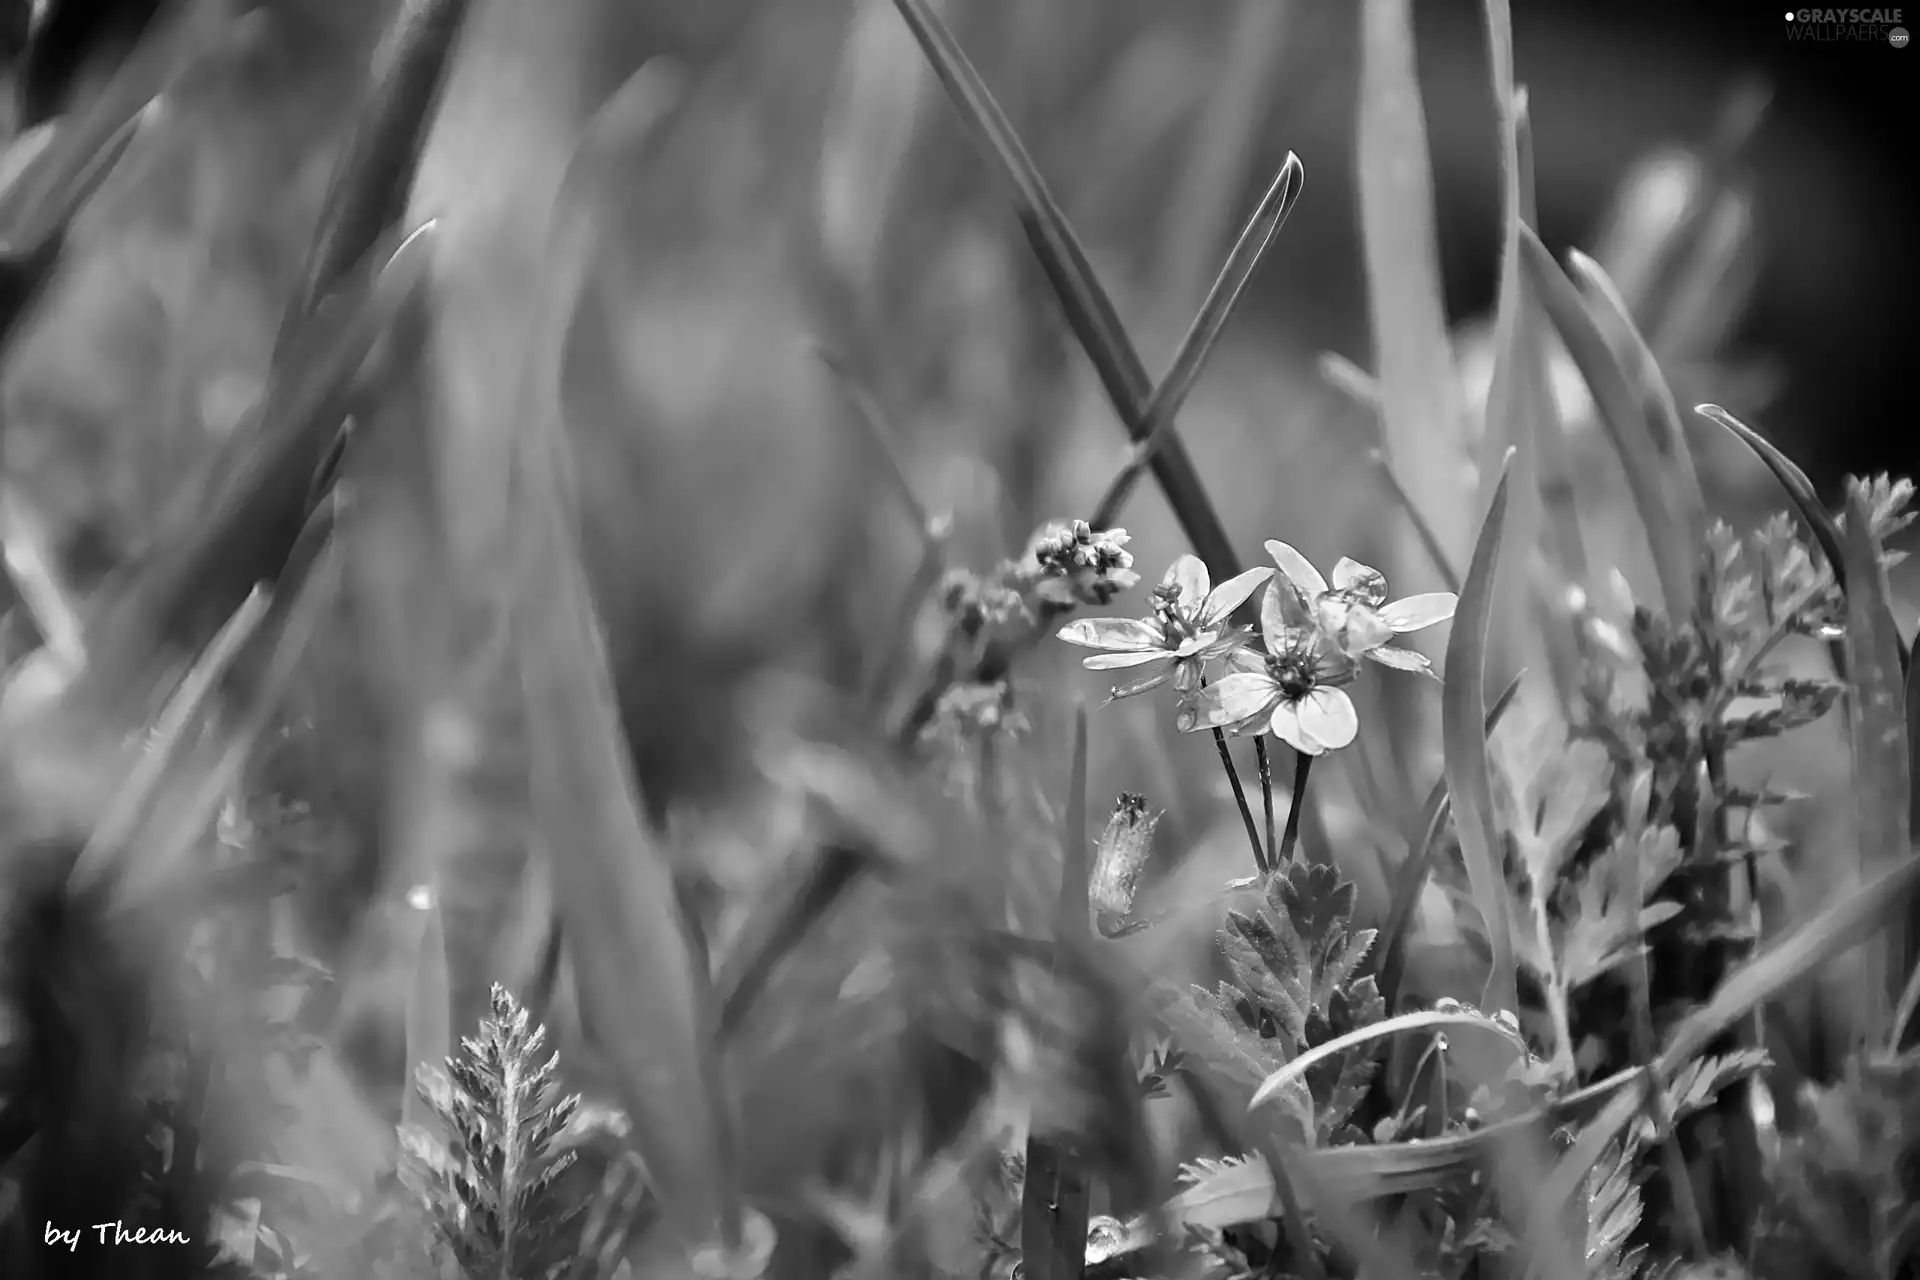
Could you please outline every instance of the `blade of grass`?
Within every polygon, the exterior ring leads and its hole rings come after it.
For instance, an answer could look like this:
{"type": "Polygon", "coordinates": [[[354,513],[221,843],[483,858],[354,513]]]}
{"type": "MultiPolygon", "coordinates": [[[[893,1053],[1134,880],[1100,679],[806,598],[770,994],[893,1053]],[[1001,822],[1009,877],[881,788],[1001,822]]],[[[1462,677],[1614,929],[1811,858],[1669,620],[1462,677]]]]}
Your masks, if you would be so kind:
{"type": "Polygon", "coordinates": [[[1577,250],[1568,250],[1568,267],[1589,296],[1599,305],[1628,346],[1632,379],[1639,384],[1642,403],[1651,405],[1655,444],[1672,470],[1673,487],[1687,526],[1704,525],[1705,499],[1674,395],[1645,336],[1635,323],[1623,295],[1598,262],[1577,250]]]}
{"type": "Polygon", "coordinates": [[[1647,536],[1669,617],[1690,619],[1696,585],[1695,563],[1705,514],[1675,492],[1667,478],[1678,461],[1664,454],[1614,354],[1577,289],[1530,229],[1521,229],[1521,258],[1534,290],[1588,386],[1610,440],[1621,461],[1647,536]]]}
{"type": "Polygon", "coordinates": [[[941,551],[940,528],[914,489],[893,432],[888,427],[878,405],[845,364],[830,352],[820,348],[815,353],[833,379],[874,449],[884,463],[887,476],[902,507],[913,521],[927,550],[941,551]]]}
{"type": "Polygon", "coordinates": [[[1408,1032],[1447,1027],[1470,1028],[1494,1034],[1509,1044],[1524,1063],[1528,1051],[1526,1043],[1520,1035],[1483,1014],[1421,1011],[1392,1017],[1327,1041],[1302,1053],[1265,1078],[1248,1105],[1256,1108],[1290,1085],[1303,1080],[1308,1070],[1329,1058],[1384,1038],[1408,1032]]]}
{"type": "MultiPolygon", "coordinates": [[[[1855,840],[1862,871],[1873,873],[1914,857],[1910,828],[1910,745],[1907,736],[1899,636],[1892,612],[1889,585],[1872,530],[1870,503],[1858,482],[1849,485],[1844,532],[1848,586],[1845,642],[1851,714],[1848,719],[1853,766],[1851,791],[1855,840]]],[[[1870,966],[1866,990],[1885,997],[1871,999],[1875,1015],[1863,1030],[1876,1043],[1884,1040],[1906,981],[1910,943],[1902,919],[1891,927],[1880,956],[1883,974],[1875,980],[1870,966]]]]}
{"type": "Polygon", "coordinates": [[[182,527],[163,535],[158,552],[105,589],[86,640],[91,664],[83,680],[92,694],[112,704],[138,696],[141,682],[157,667],[195,655],[257,583],[275,578],[307,522],[313,471],[344,416],[356,376],[371,350],[424,284],[434,225],[429,223],[371,256],[353,282],[328,299],[271,378],[263,399],[232,439],[230,460],[209,474],[209,500],[182,512],[182,527]]]}
{"type": "MultiPolygon", "coordinates": [[[[1419,823],[1412,835],[1407,857],[1402,861],[1395,876],[1390,906],[1378,940],[1378,986],[1386,1009],[1395,1009],[1405,961],[1405,942],[1439,847],[1440,837],[1451,811],[1445,773],[1434,784],[1422,807],[1419,823]]],[[[1486,712],[1483,735],[1490,738],[1519,692],[1525,670],[1515,675],[1486,712]]]]}
{"type": "Polygon", "coordinates": [[[149,105],[170,88],[179,73],[218,42],[227,17],[225,4],[193,0],[179,0],[154,22],[148,37],[141,40],[100,91],[75,118],[58,121],[52,141],[0,196],[0,259],[33,258],[59,238],[79,208],[118,162],[149,105]]]}
{"type": "Polygon", "coordinates": [[[1468,507],[1461,500],[1459,481],[1466,460],[1461,395],[1445,316],[1428,141],[1419,91],[1410,0],[1363,0],[1361,7],[1362,68],[1359,82],[1358,173],[1362,235],[1386,447],[1402,476],[1415,485],[1412,495],[1450,555],[1457,555],[1470,536],[1468,507]]]}
{"type": "Polygon", "coordinates": [[[1163,444],[1171,425],[1192,389],[1243,295],[1256,267],[1298,199],[1305,178],[1298,158],[1290,152],[1233,248],[1177,351],[1166,374],[1154,389],[1143,414],[1145,436],[1137,443],[1133,456],[1116,475],[1097,504],[1090,524],[1097,530],[1114,527],[1139,478],[1163,444]]]}
{"type": "Polygon", "coordinates": [[[1847,585],[1846,568],[1847,560],[1838,526],[1820,500],[1810,480],[1803,470],[1762,435],[1719,405],[1703,404],[1695,407],[1695,412],[1726,429],[1745,445],[1769,470],[1787,493],[1796,510],[1826,557],[1836,581],[1844,592],[1847,585]]]}
{"type": "Polygon", "coordinates": [[[1456,816],[1456,826],[1476,905],[1483,918],[1492,951],[1492,963],[1482,1004],[1485,1009],[1518,1011],[1500,836],[1493,802],[1486,735],[1485,659],[1507,503],[1507,469],[1513,456],[1509,453],[1474,549],[1445,657],[1442,730],[1447,784],[1456,816]]]}
{"type": "Polygon", "coordinates": [[[405,0],[385,38],[374,92],[337,159],[298,288],[290,300],[276,347],[290,343],[321,301],[341,284],[382,238],[400,223],[412,188],[422,146],[444,84],[450,53],[469,9],[469,0],[405,0]]]}
{"type": "MultiPolygon", "coordinates": [[[[1150,435],[1145,412],[1152,388],[1149,376],[1077,239],[1017,135],[947,27],[926,0],[894,0],[965,125],[1013,186],[1022,227],[1063,309],[1067,323],[1090,360],[1106,394],[1136,445],[1150,435]]],[[[1217,581],[1237,575],[1242,566],[1180,436],[1170,429],[1151,459],[1151,467],[1190,543],[1217,581]]]]}
{"type": "MultiPolygon", "coordinates": [[[[1092,1187],[1090,1171],[1071,1135],[1055,1129],[1053,1117],[1035,1114],[1030,1121],[1022,1202],[1021,1243],[1024,1272],[1038,1280],[1078,1280],[1084,1271],[1092,1187]]],[[[1061,882],[1055,916],[1056,947],[1053,980],[1058,980],[1058,958],[1067,947],[1086,943],[1091,937],[1089,890],[1091,848],[1088,833],[1088,717],[1084,705],[1076,706],[1069,796],[1064,821],[1061,882]]]]}

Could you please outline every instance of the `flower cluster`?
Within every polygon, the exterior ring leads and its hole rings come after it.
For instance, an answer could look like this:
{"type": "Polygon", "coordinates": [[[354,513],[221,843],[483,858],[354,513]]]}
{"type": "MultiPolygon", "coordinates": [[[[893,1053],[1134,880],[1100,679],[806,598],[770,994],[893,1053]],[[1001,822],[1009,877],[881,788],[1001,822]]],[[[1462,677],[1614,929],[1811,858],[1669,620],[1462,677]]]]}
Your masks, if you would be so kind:
{"type": "Polygon", "coordinates": [[[1187,733],[1209,728],[1237,734],[1272,733],[1303,754],[1316,755],[1350,744],[1359,727],[1354,706],[1342,687],[1353,682],[1363,658],[1398,670],[1433,674],[1425,655],[1389,643],[1397,635],[1419,630],[1452,618],[1457,601],[1452,593],[1421,594],[1389,602],[1386,579],[1378,570],[1344,557],[1333,567],[1331,585],[1293,546],[1271,540],[1265,545],[1277,568],[1252,569],[1214,587],[1201,560],[1183,554],[1149,596],[1151,616],[1141,619],[1086,619],[1067,624],[1057,635],[1069,643],[1101,651],[1083,660],[1088,670],[1144,669],[1138,679],[1112,690],[1113,698],[1134,696],[1171,682],[1180,697],[1177,725],[1187,733]],[[1231,622],[1232,615],[1263,585],[1267,587],[1259,612],[1259,634],[1231,622]],[[1217,666],[1225,673],[1209,679],[1217,666]]]}

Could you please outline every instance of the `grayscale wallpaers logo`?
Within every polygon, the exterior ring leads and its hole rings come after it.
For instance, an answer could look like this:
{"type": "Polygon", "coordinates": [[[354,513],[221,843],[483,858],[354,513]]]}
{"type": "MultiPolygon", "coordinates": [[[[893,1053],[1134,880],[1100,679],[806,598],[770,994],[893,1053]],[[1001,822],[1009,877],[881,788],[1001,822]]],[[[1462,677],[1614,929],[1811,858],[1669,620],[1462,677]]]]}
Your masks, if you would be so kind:
{"type": "Polygon", "coordinates": [[[1788,38],[1797,41],[1820,42],[1861,42],[1886,43],[1897,49],[1904,48],[1908,42],[1908,33],[1903,24],[1903,10],[1899,8],[1804,8],[1785,13],[1788,38]]]}

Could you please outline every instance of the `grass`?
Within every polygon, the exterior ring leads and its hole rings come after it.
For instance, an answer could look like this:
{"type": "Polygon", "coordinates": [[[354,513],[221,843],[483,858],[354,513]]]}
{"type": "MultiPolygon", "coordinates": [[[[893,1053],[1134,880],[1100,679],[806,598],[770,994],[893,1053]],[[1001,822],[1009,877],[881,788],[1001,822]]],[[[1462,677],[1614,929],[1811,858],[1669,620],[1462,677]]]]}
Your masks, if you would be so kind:
{"type": "MultiPolygon", "coordinates": [[[[1182,119],[1207,136],[1186,211],[1259,190],[1232,246],[1164,233],[1161,271],[1116,266],[1060,182],[1073,133],[1028,136],[1012,67],[1123,65],[1119,21],[871,5],[854,48],[917,54],[918,87],[838,70],[903,114],[884,208],[835,207],[832,251],[759,253],[746,231],[702,263],[748,294],[747,318],[673,289],[673,216],[626,188],[633,172],[719,169],[740,144],[739,83],[821,19],[749,19],[582,107],[495,120],[507,183],[447,198],[444,114],[487,107],[459,60],[498,15],[451,0],[406,0],[343,135],[317,137],[274,289],[254,278],[256,316],[282,315],[246,412],[151,534],[85,579],[45,494],[8,483],[9,634],[27,637],[0,699],[4,1020],[0,1022],[0,1254],[7,1275],[314,1277],[1364,1277],[1897,1276],[1911,1272],[1919,1091],[1913,677],[1889,579],[1913,486],[1884,476],[1852,482],[1837,513],[1765,434],[1713,404],[1684,419],[1662,367],[1671,329],[1591,258],[1550,253],[1533,224],[1532,133],[1505,3],[1485,7],[1503,189],[1489,394],[1475,410],[1440,290],[1430,164],[1406,0],[1360,6],[1359,218],[1375,369],[1308,352],[1286,406],[1303,435],[1219,441],[1222,388],[1273,335],[1250,302],[1314,192],[1293,152],[1260,184],[1247,111],[1273,67],[1251,53],[1182,119]],[[1698,439],[1722,429],[1778,487],[1761,522],[1718,519],[1698,439]],[[1773,770],[1843,744],[1850,764],[1813,825],[1773,770]],[[932,463],[958,450],[988,474],[1051,468],[993,514],[932,463]],[[1210,254],[1222,264],[1191,319],[1136,293],[1136,273],[1174,287],[1210,254]],[[166,1246],[48,1245],[102,1222],[181,1237],[166,1246]],[[1587,388],[1591,420],[1566,419],[1549,388],[1564,363],[1587,388]],[[1242,510],[1245,471],[1302,500],[1242,510]],[[1136,334],[1183,334],[1156,383],[1136,334]],[[1797,1016],[1811,990],[1847,990],[1816,1023],[1797,1016]],[[1067,656],[1114,684],[1090,706],[1067,656]],[[787,468],[744,503],[723,486],[787,468]]],[[[26,379],[90,258],[139,225],[142,156],[207,129],[217,6],[189,6],[72,114],[14,140],[0,197],[8,377],[26,379]]],[[[808,206],[767,167],[713,186],[779,230],[808,206]]],[[[779,138],[795,189],[856,159],[830,130],[812,151],[779,138]]],[[[1636,250],[1694,254],[1697,209],[1636,250]]],[[[769,137],[806,113],[768,108],[769,137]]]]}

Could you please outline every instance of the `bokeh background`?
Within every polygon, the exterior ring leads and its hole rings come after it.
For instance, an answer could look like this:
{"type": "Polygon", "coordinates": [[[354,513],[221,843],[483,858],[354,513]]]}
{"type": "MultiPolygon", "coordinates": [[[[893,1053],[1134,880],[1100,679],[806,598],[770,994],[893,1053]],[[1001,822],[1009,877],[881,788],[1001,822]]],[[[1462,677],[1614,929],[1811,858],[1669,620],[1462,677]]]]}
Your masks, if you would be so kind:
{"type": "MultiPolygon", "coordinates": [[[[724,812],[761,735],[818,723],[769,676],[840,691],[868,676],[919,557],[919,543],[812,347],[829,347],[871,388],[920,500],[954,521],[953,555],[984,569],[1045,519],[1085,512],[1126,457],[1124,438],[1064,327],[994,175],[963,132],[887,0],[481,0],[416,209],[464,218],[440,280],[479,352],[513,350],[519,325],[564,273],[540,234],[563,167],[603,103],[649,60],[672,84],[666,121],[643,138],[614,137],[593,196],[592,321],[565,374],[591,562],[612,636],[627,728],[655,804],[724,812]]],[[[1834,495],[1845,470],[1910,469],[1917,209],[1906,155],[1915,51],[1878,44],[1790,42],[1781,10],[1742,5],[1515,3],[1517,77],[1530,88],[1541,233],[1551,248],[1593,251],[1636,298],[1678,281],[1690,305],[1654,336],[1684,405],[1712,399],[1759,423],[1834,495]],[[1648,267],[1649,254],[1699,200],[1719,211],[1692,259],[1648,267]],[[1751,133],[1709,181],[1704,163],[1732,103],[1765,101],[1751,133]]],[[[1151,368],[1167,360],[1245,216],[1291,150],[1305,164],[1306,189],[1179,424],[1245,558],[1277,536],[1324,565],[1344,553],[1389,567],[1404,591],[1431,588],[1430,569],[1403,555],[1401,520],[1368,465],[1373,416],[1321,376],[1324,351],[1369,368],[1371,340],[1357,198],[1358,9],[1345,0],[952,0],[943,8],[1058,194],[1151,368]]],[[[271,338],[295,280],[339,141],[365,97],[386,0],[271,0],[246,5],[186,74],[77,225],[57,276],[0,367],[0,477],[80,596],[191,513],[192,483],[262,390],[271,338]]],[[[265,788],[305,816],[295,831],[316,889],[304,909],[316,950],[381,949],[365,918],[404,914],[409,877],[387,839],[389,745],[452,653],[381,651],[345,607],[314,653],[281,751],[261,766],[265,788]]],[[[1424,0],[1415,6],[1443,282],[1469,401],[1486,380],[1485,330],[1500,246],[1496,135],[1479,4],[1424,0]]],[[[1161,850],[1202,884],[1245,871],[1214,761],[1147,708],[1102,709],[1094,794],[1137,788],[1168,810],[1161,850]]],[[[1358,764],[1328,773],[1313,848],[1360,848],[1385,815],[1358,764]]],[[[1751,459],[1702,433],[1702,465],[1712,498],[1737,523],[1779,507],[1779,494],[1751,459]]],[[[1047,688],[1028,708],[1038,740],[1058,742],[1069,690],[1099,701],[1105,686],[1051,650],[1022,670],[1047,688]]],[[[1150,577],[1185,548],[1160,496],[1144,487],[1124,521],[1150,577]]],[[[478,357],[441,374],[478,416],[512,414],[513,369],[478,357]]],[[[1818,728],[1752,768],[1830,789],[1839,753],[1818,728]]],[[[1408,716],[1403,763],[1430,778],[1438,757],[1412,712],[1362,690],[1367,717],[1408,716]]],[[[441,501],[484,545],[489,504],[451,469],[441,501]]],[[[407,978],[367,998],[392,1030],[407,978]]],[[[1380,863],[1364,854],[1348,869],[1377,902],[1380,863]]],[[[1418,494],[1470,490],[1459,477],[1409,477],[1418,494]]]]}

